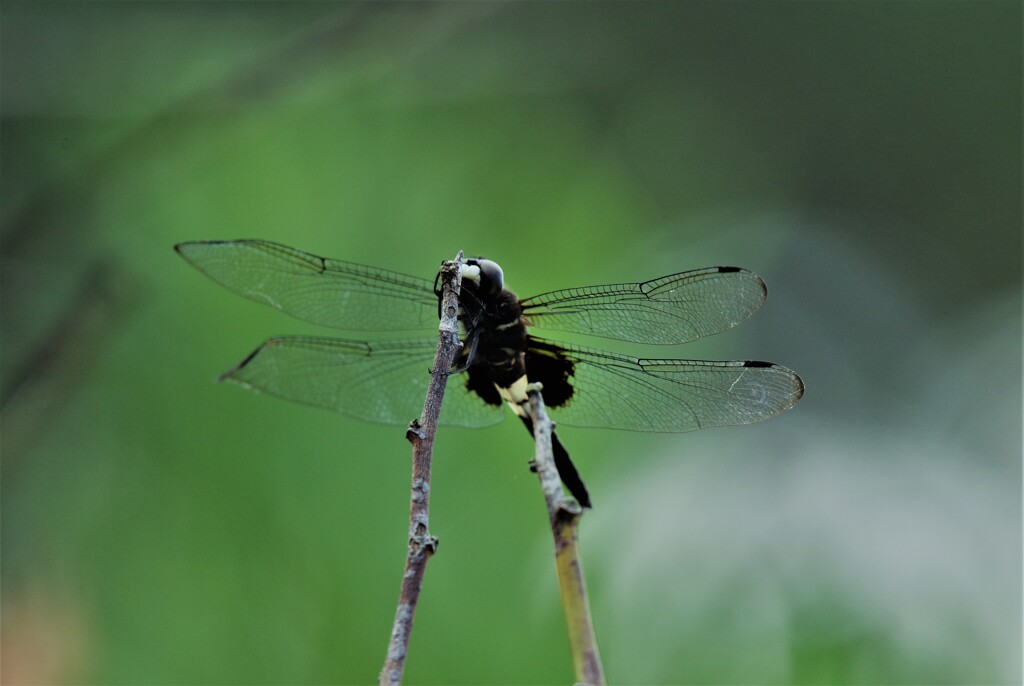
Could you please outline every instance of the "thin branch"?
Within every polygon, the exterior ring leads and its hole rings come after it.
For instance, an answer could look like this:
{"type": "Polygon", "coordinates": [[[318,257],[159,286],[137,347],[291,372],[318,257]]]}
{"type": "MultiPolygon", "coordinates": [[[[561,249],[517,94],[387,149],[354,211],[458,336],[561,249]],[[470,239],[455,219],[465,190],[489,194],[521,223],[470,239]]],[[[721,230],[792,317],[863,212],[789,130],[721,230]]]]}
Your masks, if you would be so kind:
{"type": "Polygon", "coordinates": [[[552,442],[553,423],[547,415],[538,385],[534,384],[529,390],[530,408],[532,416],[536,448],[534,463],[546,501],[555,547],[556,568],[577,683],[604,686],[605,681],[592,622],[581,560],[578,547],[578,526],[583,510],[574,500],[564,498],[553,455],[552,442]]]}
{"type": "Polygon", "coordinates": [[[412,444],[412,471],[408,551],[398,604],[385,663],[379,677],[381,686],[395,686],[401,683],[416,608],[427,562],[437,548],[438,539],[430,534],[428,526],[430,479],[433,442],[448,375],[461,344],[458,334],[458,298],[461,286],[460,266],[464,254],[460,251],[454,261],[447,261],[442,264],[440,275],[443,292],[438,344],[421,418],[410,425],[407,436],[412,444]]]}

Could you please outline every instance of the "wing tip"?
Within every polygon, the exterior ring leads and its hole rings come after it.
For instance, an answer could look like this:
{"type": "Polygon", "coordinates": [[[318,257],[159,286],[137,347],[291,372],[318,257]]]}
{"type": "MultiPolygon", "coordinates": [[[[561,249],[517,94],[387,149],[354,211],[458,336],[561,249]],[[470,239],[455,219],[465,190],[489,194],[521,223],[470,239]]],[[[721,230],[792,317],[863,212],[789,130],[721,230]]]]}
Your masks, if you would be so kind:
{"type": "Polygon", "coordinates": [[[756,273],[744,268],[736,266],[717,266],[718,273],[725,274],[734,273],[743,274],[754,278],[758,283],[762,291],[762,302],[767,298],[768,292],[767,286],[764,280],[756,273]]]}
{"type": "Polygon", "coordinates": [[[173,247],[174,251],[182,258],[191,263],[192,261],[189,254],[193,246],[197,245],[198,242],[190,241],[176,243],[173,247]]]}
{"type": "Polygon", "coordinates": [[[225,244],[234,242],[236,241],[211,240],[213,241],[185,241],[177,243],[173,246],[176,253],[191,264],[196,264],[194,252],[200,249],[212,246],[225,244]]]}
{"type": "Polygon", "coordinates": [[[261,352],[277,343],[279,339],[271,338],[265,341],[248,355],[240,362],[217,377],[217,382],[229,381],[243,383],[237,377],[239,373],[249,365],[261,352]]]}
{"type": "Polygon", "coordinates": [[[793,373],[793,376],[796,383],[796,387],[793,394],[793,398],[792,405],[795,405],[803,396],[805,392],[805,387],[804,383],[799,375],[793,373]]]}
{"type": "Polygon", "coordinates": [[[805,385],[801,377],[794,371],[782,365],[764,361],[754,360],[743,361],[743,367],[749,368],[772,369],[788,377],[792,384],[792,389],[789,394],[790,402],[781,409],[780,412],[791,408],[803,397],[805,390],[805,385]]]}

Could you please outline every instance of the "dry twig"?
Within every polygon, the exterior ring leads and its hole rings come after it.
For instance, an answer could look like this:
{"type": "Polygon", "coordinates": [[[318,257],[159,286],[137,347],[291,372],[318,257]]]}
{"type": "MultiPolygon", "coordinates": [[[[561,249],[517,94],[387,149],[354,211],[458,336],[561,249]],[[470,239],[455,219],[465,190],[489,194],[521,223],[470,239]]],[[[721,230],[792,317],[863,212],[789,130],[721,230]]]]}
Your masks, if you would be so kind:
{"type": "Polygon", "coordinates": [[[539,387],[536,383],[529,390],[530,405],[536,446],[534,464],[546,501],[555,547],[556,568],[577,682],[594,686],[603,686],[605,682],[590,612],[581,560],[578,547],[578,525],[583,510],[575,501],[565,498],[554,462],[551,437],[554,426],[545,410],[539,387]]]}
{"type": "Polygon", "coordinates": [[[434,438],[448,375],[461,344],[458,334],[458,298],[461,285],[461,274],[459,269],[463,256],[461,250],[453,261],[443,262],[440,273],[443,295],[438,345],[422,415],[410,425],[407,436],[413,446],[409,536],[408,552],[399,599],[385,663],[379,677],[381,686],[393,686],[401,683],[414,616],[427,562],[437,548],[438,540],[429,533],[428,519],[431,461],[434,438]]]}

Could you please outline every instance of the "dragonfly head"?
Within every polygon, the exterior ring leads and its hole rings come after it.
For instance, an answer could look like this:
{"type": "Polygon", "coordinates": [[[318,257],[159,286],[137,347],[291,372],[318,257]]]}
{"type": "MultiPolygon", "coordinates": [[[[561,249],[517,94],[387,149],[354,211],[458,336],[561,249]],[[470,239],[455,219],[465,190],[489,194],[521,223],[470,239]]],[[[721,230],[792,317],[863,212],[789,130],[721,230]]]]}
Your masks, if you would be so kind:
{"type": "Polygon", "coordinates": [[[466,267],[463,271],[463,278],[472,283],[481,300],[485,302],[493,301],[502,291],[504,287],[502,268],[495,262],[481,258],[471,258],[466,260],[466,267]]]}

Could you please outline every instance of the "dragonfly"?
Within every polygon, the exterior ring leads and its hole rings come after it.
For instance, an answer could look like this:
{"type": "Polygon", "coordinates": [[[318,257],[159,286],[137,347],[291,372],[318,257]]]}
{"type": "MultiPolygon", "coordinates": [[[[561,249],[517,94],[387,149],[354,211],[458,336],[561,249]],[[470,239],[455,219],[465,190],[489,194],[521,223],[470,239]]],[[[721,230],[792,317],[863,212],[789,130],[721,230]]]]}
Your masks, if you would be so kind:
{"type": "MultiPolygon", "coordinates": [[[[527,382],[540,382],[542,399],[559,426],[681,433],[703,428],[758,423],[793,407],[804,393],[803,381],[793,370],[768,362],[639,358],[534,336],[537,329],[647,344],[676,345],[723,332],[744,321],[766,301],[767,289],[761,277],[740,267],[720,266],[686,271],[647,281],[569,288],[521,299],[505,287],[503,271],[494,261],[474,257],[468,261],[459,302],[460,334],[466,341],[450,373],[462,382],[449,384],[438,422],[443,426],[480,428],[501,422],[507,405],[532,433],[532,423],[525,409],[527,382]]],[[[273,336],[219,378],[250,389],[295,402],[330,409],[366,422],[400,426],[419,416],[436,348],[439,299],[438,282],[385,269],[313,255],[278,243],[256,240],[184,242],[174,248],[193,267],[231,291],[310,323],[351,332],[436,332],[418,337],[357,340],[316,336],[273,336]]],[[[556,468],[569,493],[584,507],[592,507],[589,493],[556,432],[553,438],[556,468]]]]}

